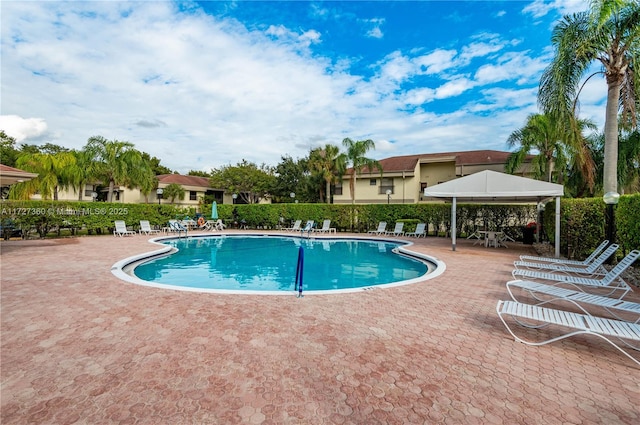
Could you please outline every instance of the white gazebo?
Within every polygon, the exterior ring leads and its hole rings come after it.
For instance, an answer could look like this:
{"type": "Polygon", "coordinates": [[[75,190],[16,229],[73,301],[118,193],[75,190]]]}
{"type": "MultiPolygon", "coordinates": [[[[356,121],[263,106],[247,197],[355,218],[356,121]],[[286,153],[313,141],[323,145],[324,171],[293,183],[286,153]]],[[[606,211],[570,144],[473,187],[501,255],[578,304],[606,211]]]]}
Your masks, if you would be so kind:
{"type": "Polygon", "coordinates": [[[560,197],[564,195],[564,189],[562,185],[521,177],[488,170],[480,172],[442,183],[425,189],[423,194],[427,197],[452,199],[452,250],[456,250],[456,202],[489,203],[538,203],[556,197],[555,220],[555,256],[559,258],[560,252],[559,244],[560,236],[560,197]]]}

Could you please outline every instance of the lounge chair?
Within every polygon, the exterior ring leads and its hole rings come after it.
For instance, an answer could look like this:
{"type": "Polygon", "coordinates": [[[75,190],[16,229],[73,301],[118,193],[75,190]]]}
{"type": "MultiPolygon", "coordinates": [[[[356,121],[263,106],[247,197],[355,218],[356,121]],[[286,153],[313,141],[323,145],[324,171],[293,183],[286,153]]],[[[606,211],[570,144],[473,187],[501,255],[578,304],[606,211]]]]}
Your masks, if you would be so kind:
{"type": "Polygon", "coordinates": [[[531,270],[521,269],[517,269],[512,272],[512,276],[516,279],[528,280],[530,279],[554,282],[553,285],[557,285],[562,283],[570,285],[581,291],[586,287],[610,289],[609,295],[617,291],[623,292],[619,299],[625,296],[631,289],[627,283],[619,276],[640,257],[640,250],[633,250],[616,265],[615,267],[599,278],[594,277],[590,278],[577,276],[568,272],[542,272],[531,270]]]}
{"type": "Polygon", "coordinates": [[[184,232],[186,237],[188,231],[187,227],[186,227],[177,220],[169,220],[169,231],[178,233],[179,236],[181,232],[184,232]]]}
{"type": "Polygon", "coordinates": [[[381,235],[385,233],[387,224],[386,222],[382,221],[383,222],[379,222],[377,230],[374,230],[368,231],[368,234],[372,234],[381,235]]]}
{"type": "Polygon", "coordinates": [[[314,224],[314,220],[308,220],[304,227],[300,229],[301,235],[305,232],[307,232],[309,235],[313,230],[314,224]]]}
{"type": "Polygon", "coordinates": [[[322,233],[336,233],[336,228],[330,228],[331,220],[327,219],[328,220],[324,220],[323,225],[322,227],[318,229],[314,229],[315,232],[322,233]]]}
{"type": "Polygon", "coordinates": [[[528,262],[530,261],[515,261],[514,266],[518,269],[528,269],[557,272],[566,272],[573,273],[584,276],[605,275],[607,271],[603,266],[604,262],[617,251],[619,245],[615,244],[612,244],[594,260],[586,266],[575,266],[556,263],[528,262]]]}
{"type": "Polygon", "coordinates": [[[404,235],[407,236],[414,237],[418,238],[421,237],[425,237],[426,239],[426,223],[418,223],[414,232],[409,232],[404,235]]]}
{"type": "Polygon", "coordinates": [[[160,233],[160,230],[154,229],[151,228],[150,223],[148,220],[140,220],[140,226],[139,233],[141,234],[145,234],[149,235],[153,233],[160,233]]]}
{"type": "Polygon", "coordinates": [[[560,263],[567,265],[586,266],[592,262],[609,244],[609,240],[604,240],[586,259],[581,261],[577,260],[571,260],[559,258],[551,257],[546,257],[523,255],[520,256],[520,260],[527,261],[545,262],[560,263]]]}
{"type": "Polygon", "coordinates": [[[508,281],[506,286],[509,293],[514,301],[518,301],[513,289],[518,288],[521,292],[528,293],[534,300],[539,301],[538,306],[551,302],[566,301],[574,305],[587,314],[591,314],[582,306],[585,304],[596,306],[603,308],[618,320],[631,321],[622,317],[620,313],[634,313],[638,315],[632,323],[640,324],[640,303],[633,302],[599,295],[590,294],[572,289],[568,289],[531,281],[519,280],[508,281]],[[541,297],[542,294],[547,297],[541,297]]]}
{"type": "Polygon", "coordinates": [[[293,232],[301,230],[301,228],[302,220],[296,220],[294,224],[291,228],[286,228],[282,230],[293,232]]]}
{"type": "Polygon", "coordinates": [[[121,220],[117,220],[113,222],[115,226],[114,232],[114,236],[130,236],[138,234],[134,231],[131,231],[127,229],[125,222],[121,220]]]}
{"type": "Polygon", "coordinates": [[[393,231],[389,231],[385,232],[385,235],[400,236],[404,235],[403,226],[404,226],[404,222],[399,222],[397,223],[396,223],[393,231]]]}
{"type": "Polygon", "coordinates": [[[207,220],[207,221],[204,226],[203,225],[204,230],[215,231],[221,231],[225,229],[226,227],[220,218],[216,220],[207,220]]]}
{"type": "Polygon", "coordinates": [[[625,340],[640,341],[640,325],[634,323],[565,311],[511,301],[498,301],[496,308],[498,316],[515,340],[526,344],[538,346],[553,342],[576,335],[583,334],[593,335],[602,338],[634,362],[640,366],[640,362],[612,341],[611,337],[616,338],[625,345],[638,351],[638,348],[631,345],[625,340]],[[570,331],[559,336],[550,338],[539,342],[528,341],[516,335],[506,321],[505,316],[513,318],[519,325],[529,328],[540,328],[551,324],[570,329],[570,331]]]}

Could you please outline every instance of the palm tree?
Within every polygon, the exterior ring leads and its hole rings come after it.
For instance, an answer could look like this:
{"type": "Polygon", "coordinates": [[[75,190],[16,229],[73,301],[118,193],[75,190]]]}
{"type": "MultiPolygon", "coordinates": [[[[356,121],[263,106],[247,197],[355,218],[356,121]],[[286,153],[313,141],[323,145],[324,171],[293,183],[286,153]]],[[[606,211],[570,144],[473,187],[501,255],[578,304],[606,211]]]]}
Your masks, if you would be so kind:
{"type": "Polygon", "coordinates": [[[555,57],[543,74],[539,89],[539,103],[544,111],[556,114],[568,121],[574,120],[581,78],[587,73],[594,62],[599,62],[603,69],[608,89],[606,106],[604,131],[605,139],[603,188],[605,192],[617,192],[618,128],[618,109],[622,107],[623,117],[629,117],[636,127],[635,106],[639,89],[640,79],[634,77],[637,73],[640,30],[640,5],[637,0],[592,0],[590,11],[564,16],[563,20],[553,29],[552,42],[556,47],[555,57]]]}
{"type": "Polygon", "coordinates": [[[11,187],[10,196],[13,199],[29,199],[34,193],[39,192],[43,199],[51,199],[58,200],[58,190],[62,187],[68,187],[70,183],[70,174],[71,170],[75,169],[76,163],[75,156],[70,152],[62,151],[54,154],[37,152],[38,153],[24,153],[17,158],[16,162],[16,166],[21,169],[38,174],[38,177],[29,181],[17,184],[11,187]]]}
{"type": "MultiPolygon", "coordinates": [[[[344,173],[346,156],[340,154],[339,147],[331,144],[326,144],[324,148],[320,148],[312,150],[309,157],[309,167],[313,174],[325,182],[325,188],[324,193],[326,196],[326,203],[331,203],[331,184],[335,184],[340,176],[344,173]]],[[[323,191],[320,189],[320,201],[323,202],[323,191]]]]}
{"type": "Polygon", "coordinates": [[[368,158],[364,155],[371,149],[375,149],[375,144],[371,139],[356,141],[354,141],[349,138],[345,138],[342,142],[343,146],[348,150],[344,155],[344,161],[345,167],[350,164],[352,170],[349,181],[352,204],[355,203],[355,186],[356,174],[360,174],[365,167],[366,167],[370,170],[377,168],[382,175],[382,165],[376,160],[368,158]]]}
{"type": "Polygon", "coordinates": [[[171,183],[165,187],[163,193],[163,198],[170,199],[170,203],[173,204],[177,198],[178,199],[183,200],[185,197],[185,192],[184,188],[180,185],[175,183],[171,183]]]}
{"type": "MultiPolygon", "coordinates": [[[[514,174],[534,149],[537,153],[532,160],[532,164],[536,178],[544,177],[546,181],[551,182],[554,170],[557,172],[557,181],[563,181],[564,172],[570,164],[591,164],[592,160],[586,147],[582,135],[582,129],[587,128],[595,129],[595,125],[587,120],[578,120],[577,124],[580,130],[578,138],[568,138],[569,133],[551,114],[532,114],[528,118],[524,127],[515,131],[509,136],[507,143],[510,148],[519,147],[509,157],[505,166],[506,172],[514,174]]],[[[593,176],[592,172],[586,172],[586,176],[593,176]]],[[[593,170],[592,166],[588,169],[593,170]]]]}
{"type": "Polygon", "coordinates": [[[112,202],[114,189],[116,185],[118,186],[123,185],[130,187],[138,186],[144,184],[148,181],[148,176],[153,173],[148,163],[143,158],[141,152],[137,151],[132,143],[116,140],[110,141],[100,136],[94,136],[89,139],[87,144],[84,149],[91,153],[96,165],[95,172],[96,177],[109,185],[107,202],[112,202]]]}

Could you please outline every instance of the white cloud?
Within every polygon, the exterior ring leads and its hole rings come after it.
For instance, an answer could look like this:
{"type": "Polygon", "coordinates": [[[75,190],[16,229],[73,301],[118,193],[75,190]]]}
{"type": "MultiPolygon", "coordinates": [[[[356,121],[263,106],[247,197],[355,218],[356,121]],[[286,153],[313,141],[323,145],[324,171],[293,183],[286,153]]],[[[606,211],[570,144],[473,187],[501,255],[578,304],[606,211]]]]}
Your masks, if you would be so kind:
{"type": "Polygon", "coordinates": [[[551,1],[545,0],[536,0],[523,8],[523,13],[530,14],[535,18],[540,18],[546,15],[552,11],[557,11],[560,15],[564,15],[584,11],[588,9],[588,3],[583,0],[555,0],[551,1]]]}
{"type": "MultiPolygon", "coordinates": [[[[190,169],[208,170],[245,159],[258,163],[277,164],[283,154],[303,158],[310,149],[330,142],[339,145],[343,137],[374,139],[377,157],[424,152],[459,150],[502,144],[510,132],[535,105],[535,80],[545,61],[526,52],[509,52],[518,41],[506,40],[495,34],[477,34],[465,47],[393,51],[371,67],[372,78],[353,74],[351,58],[343,57],[336,59],[318,55],[313,49],[322,45],[324,35],[319,28],[290,28],[279,24],[252,30],[233,19],[208,16],[197,8],[178,12],[176,2],[5,2],[2,6],[2,113],[14,116],[14,124],[2,117],[0,127],[19,140],[49,142],[80,149],[92,135],[130,141],[139,149],[161,159],[163,164],[184,173],[190,169]],[[463,106],[450,114],[424,110],[425,104],[455,100],[463,106]],[[506,80],[517,81],[523,91],[502,89],[496,84],[506,80]],[[462,98],[463,94],[473,97],[472,103],[462,98]]],[[[339,11],[322,9],[310,3],[318,18],[339,18],[339,11]]],[[[369,29],[382,28],[384,19],[368,21],[369,29]]],[[[344,16],[344,21],[357,22],[353,16],[344,16]]]]}
{"type": "Polygon", "coordinates": [[[14,138],[18,144],[30,138],[36,139],[45,134],[47,130],[47,124],[43,118],[25,118],[15,115],[0,115],[0,129],[4,130],[7,135],[14,138]]]}
{"type": "Polygon", "coordinates": [[[373,18],[375,19],[362,20],[366,25],[370,27],[366,33],[366,37],[377,38],[379,39],[385,37],[381,27],[385,23],[385,19],[381,18],[373,18]]]}

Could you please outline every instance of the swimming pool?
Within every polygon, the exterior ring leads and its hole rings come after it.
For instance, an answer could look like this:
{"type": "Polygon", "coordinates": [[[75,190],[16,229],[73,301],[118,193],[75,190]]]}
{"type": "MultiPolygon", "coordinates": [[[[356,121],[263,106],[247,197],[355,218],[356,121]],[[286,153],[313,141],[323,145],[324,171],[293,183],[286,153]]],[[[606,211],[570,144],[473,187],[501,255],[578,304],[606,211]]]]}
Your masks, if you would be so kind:
{"type": "Polygon", "coordinates": [[[184,238],[161,238],[155,241],[165,244],[165,249],[146,257],[124,260],[121,265],[116,264],[112,270],[122,269],[132,282],[175,289],[218,292],[280,294],[294,292],[298,254],[301,246],[304,252],[304,293],[320,293],[350,291],[410,283],[422,280],[436,272],[441,273],[444,266],[435,259],[417,256],[400,255],[405,244],[392,241],[350,238],[303,238],[292,236],[260,235],[219,235],[184,238]]]}

